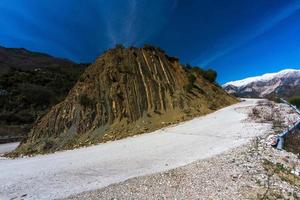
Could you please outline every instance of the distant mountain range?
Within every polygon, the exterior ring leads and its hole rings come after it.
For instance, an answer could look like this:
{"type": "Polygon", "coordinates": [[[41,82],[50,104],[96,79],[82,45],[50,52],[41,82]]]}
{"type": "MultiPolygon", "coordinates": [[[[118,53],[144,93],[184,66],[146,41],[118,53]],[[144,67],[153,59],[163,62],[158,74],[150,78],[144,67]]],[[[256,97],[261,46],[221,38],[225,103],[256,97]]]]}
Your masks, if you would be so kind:
{"type": "Polygon", "coordinates": [[[300,94],[300,69],[287,69],[274,73],[269,73],[259,76],[247,78],[242,80],[234,81],[229,82],[223,85],[223,88],[229,93],[239,97],[248,97],[252,98],[259,97],[269,98],[276,97],[289,97],[300,94]]]}
{"type": "Polygon", "coordinates": [[[16,70],[29,71],[33,70],[37,68],[41,68],[58,67],[74,65],[74,63],[70,61],[65,59],[57,58],[51,56],[43,53],[35,52],[30,51],[23,48],[8,48],[0,46],[0,75],[3,74],[7,73],[12,70],[16,70]]]}

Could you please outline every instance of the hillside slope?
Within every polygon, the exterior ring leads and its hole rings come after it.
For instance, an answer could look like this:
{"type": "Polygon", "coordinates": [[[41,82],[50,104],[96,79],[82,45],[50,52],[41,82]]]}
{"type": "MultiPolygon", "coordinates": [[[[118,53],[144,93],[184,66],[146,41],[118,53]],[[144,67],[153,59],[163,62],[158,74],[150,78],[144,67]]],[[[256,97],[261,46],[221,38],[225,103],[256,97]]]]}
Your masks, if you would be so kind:
{"type": "Polygon", "coordinates": [[[252,77],[241,80],[229,82],[223,85],[223,88],[229,93],[239,97],[249,97],[253,98],[262,97],[269,97],[267,98],[276,97],[282,97],[287,98],[296,95],[300,95],[300,70],[294,69],[287,69],[276,73],[270,73],[262,75],[263,76],[252,77]]]}
{"type": "Polygon", "coordinates": [[[52,106],[63,100],[71,88],[72,88],[87,65],[83,64],[78,64],[58,58],[55,58],[48,55],[29,51],[24,49],[17,49],[0,47],[0,143],[19,140],[29,131],[33,123],[39,116],[43,116],[52,106]]]}
{"type": "Polygon", "coordinates": [[[12,70],[32,71],[33,70],[37,68],[55,67],[68,66],[74,64],[74,63],[65,59],[57,58],[51,56],[43,53],[29,51],[23,48],[8,48],[0,46],[0,75],[7,73],[12,70]]]}
{"type": "Polygon", "coordinates": [[[90,66],[86,70],[64,101],[52,108],[50,112],[37,122],[27,137],[16,150],[15,154],[42,153],[49,152],[118,139],[150,131],[200,115],[206,114],[238,101],[228,94],[219,86],[203,78],[199,70],[184,68],[179,62],[177,58],[167,56],[162,50],[153,47],[137,48],[127,48],[119,47],[108,51],[101,56],[90,66]]]}

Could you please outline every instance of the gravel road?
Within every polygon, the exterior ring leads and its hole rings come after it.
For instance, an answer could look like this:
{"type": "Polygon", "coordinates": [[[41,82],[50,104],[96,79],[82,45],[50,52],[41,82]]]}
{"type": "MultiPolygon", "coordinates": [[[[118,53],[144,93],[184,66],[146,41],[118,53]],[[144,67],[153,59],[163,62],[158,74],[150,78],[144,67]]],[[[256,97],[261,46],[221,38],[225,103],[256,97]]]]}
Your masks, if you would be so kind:
{"type": "Polygon", "coordinates": [[[69,197],[63,200],[80,200],[84,199],[89,200],[128,200],[143,200],[172,199],[205,200],[209,199],[218,200],[264,199],[286,199],[295,200],[300,199],[300,176],[295,175],[295,172],[300,172],[300,163],[299,156],[290,152],[278,150],[267,144],[269,134],[274,134],[284,130],[295,122],[299,120],[299,116],[292,111],[291,108],[283,104],[274,104],[268,101],[264,101],[255,107],[249,116],[249,120],[253,120],[259,122],[263,122],[271,119],[270,123],[274,123],[278,125],[272,128],[269,132],[264,135],[256,137],[246,144],[227,151],[218,155],[204,159],[199,160],[181,167],[154,174],[132,178],[122,182],[113,184],[97,190],[89,191],[69,197]],[[279,127],[278,123],[284,125],[279,127]]]}
{"type": "Polygon", "coordinates": [[[42,155],[29,158],[11,159],[0,159],[0,199],[50,199],[63,198],[83,192],[97,189],[135,177],[147,175],[172,169],[188,164],[195,161],[213,156],[246,143],[252,138],[267,132],[272,128],[269,124],[251,122],[246,120],[250,109],[255,106],[258,100],[250,99],[242,102],[217,111],[208,115],[185,122],[178,125],[162,129],[154,132],[125,139],[89,147],[46,155],[42,155]]]}

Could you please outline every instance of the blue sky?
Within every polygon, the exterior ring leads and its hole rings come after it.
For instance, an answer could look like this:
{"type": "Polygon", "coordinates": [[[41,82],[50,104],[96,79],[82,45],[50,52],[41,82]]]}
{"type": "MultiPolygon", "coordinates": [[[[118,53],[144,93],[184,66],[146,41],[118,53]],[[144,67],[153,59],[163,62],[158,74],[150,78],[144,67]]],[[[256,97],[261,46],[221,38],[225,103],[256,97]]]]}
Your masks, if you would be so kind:
{"type": "Polygon", "coordinates": [[[212,67],[218,71],[218,81],[222,83],[268,72],[274,72],[287,68],[300,68],[300,1],[295,0],[183,0],[50,0],[0,0],[0,45],[8,47],[23,47],[30,50],[48,53],[55,56],[67,58],[79,62],[91,62],[106,49],[112,47],[119,42],[128,45],[140,46],[145,43],[159,46],[167,51],[171,55],[179,57],[182,63],[188,63],[206,68],[212,67]]]}

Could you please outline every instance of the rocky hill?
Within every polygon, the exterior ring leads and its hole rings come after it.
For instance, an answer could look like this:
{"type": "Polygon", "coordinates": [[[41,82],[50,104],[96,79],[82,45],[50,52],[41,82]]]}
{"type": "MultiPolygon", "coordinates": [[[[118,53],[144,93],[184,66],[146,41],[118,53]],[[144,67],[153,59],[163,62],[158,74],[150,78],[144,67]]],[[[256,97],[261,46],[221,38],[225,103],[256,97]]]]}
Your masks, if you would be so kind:
{"type": "Polygon", "coordinates": [[[229,95],[219,86],[210,79],[204,78],[205,71],[194,68],[186,68],[182,66],[177,58],[168,56],[162,50],[149,46],[142,48],[125,48],[121,46],[108,51],[96,59],[94,63],[89,66],[69,93],[65,100],[55,106],[42,118],[37,121],[27,137],[16,150],[14,154],[29,154],[51,152],[58,150],[67,149],[118,139],[146,132],[152,131],[165,126],[192,118],[196,116],[203,115],[238,101],[229,95]]]}
{"type": "Polygon", "coordinates": [[[63,100],[71,88],[72,88],[87,65],[83,64],[78,64],[62,59],[49,56],[45,54],[33,52],[23,49],[17,49],[0,47],[0,143],[17,140],[20,140],[31,128],[33,123],[39,116],[43,116],[52,106],[63,100]]]}
{"type": "Polygon", "coordinates": [[[300,94],[300,70],[292,69],[286,69],[288,70],[283,70],[277,73],[271,73],[265,74],[261,76],[247,78],[242,80],[229,82],[223,85],[223,88],[229,93],[239,97],[254,97],[252,98],[260,97],[268,98],[277,97],[282,97],[286,98],[294,96],[300,94]]]}

